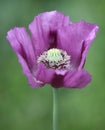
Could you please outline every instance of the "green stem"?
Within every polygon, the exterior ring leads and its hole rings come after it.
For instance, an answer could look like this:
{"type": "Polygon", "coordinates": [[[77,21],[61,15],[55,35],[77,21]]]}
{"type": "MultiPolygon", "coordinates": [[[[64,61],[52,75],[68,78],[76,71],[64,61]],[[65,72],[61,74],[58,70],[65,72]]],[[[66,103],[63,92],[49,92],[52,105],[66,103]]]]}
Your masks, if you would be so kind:
{"type": "Polygon", "coordinates": [[[53,130],[58,130],[58,121],[57,108],[58,104],[57,99],[58,101],[58,97],[57,90],[58,92],[57,88],[53,88],[53,130]]]}

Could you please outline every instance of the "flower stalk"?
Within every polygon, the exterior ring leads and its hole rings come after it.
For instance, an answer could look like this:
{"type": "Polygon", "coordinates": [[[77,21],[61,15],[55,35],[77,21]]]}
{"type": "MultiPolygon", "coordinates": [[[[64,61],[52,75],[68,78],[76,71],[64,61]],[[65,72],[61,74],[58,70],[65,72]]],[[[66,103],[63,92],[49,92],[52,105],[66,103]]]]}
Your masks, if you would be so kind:
{"type": "Polygon", "coordinates": [[[58,90],[55,88],[53,88],[53,130],[58,130],[58,90]]]}

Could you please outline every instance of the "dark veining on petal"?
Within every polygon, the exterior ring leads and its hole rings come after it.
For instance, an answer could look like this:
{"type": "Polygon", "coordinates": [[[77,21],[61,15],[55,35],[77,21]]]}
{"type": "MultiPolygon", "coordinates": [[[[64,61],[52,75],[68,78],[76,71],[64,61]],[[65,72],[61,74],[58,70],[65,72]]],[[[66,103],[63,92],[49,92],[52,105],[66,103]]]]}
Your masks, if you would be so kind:
{"type": "Polygon", "coordinates": [[[52,86],[56,88],[63,87],[62,84],[63,86],[63,82],[64,76],[63,75],[59,75],[55,74],[54,76],[51,84],[52,84],[52,86]]]}
{"type": "MultiPolygon", "coordinates": [[[[82,59],[82,58],[84,50],[85,50],[85,42],[84,40],[81,48],[80,60],[80,64],[82,59]]],[[[83,68],[85,64],[86,58],[82,67],[83,68]]]]}
{"type": "Polygon", "coordinates": [[[21,44],[20,41],[17,39],[18,42],[20,43],[20,47],[21,47],[21,53],[20,51],[21,55],[26,62],[28,66],[30,71],[31,71],[32,65],[30,63],[26,53],[22,44],[22,42],[21,44]]]}
{"type": "Polygon", "coordinates": [[[49,36],[49,49],[54,48],[58,47],[57,46],[57,31],[50,31],[49,36]]]}

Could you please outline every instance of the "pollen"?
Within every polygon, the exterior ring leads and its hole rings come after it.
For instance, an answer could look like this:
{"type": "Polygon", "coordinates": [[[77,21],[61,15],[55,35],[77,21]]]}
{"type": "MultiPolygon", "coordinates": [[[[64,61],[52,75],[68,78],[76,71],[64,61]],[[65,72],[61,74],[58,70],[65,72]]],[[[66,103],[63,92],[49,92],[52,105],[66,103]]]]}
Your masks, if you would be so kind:
{"type": "Polygon", "coordinates": [[[49,50],[42,53],[43,54],[39,56],[37,60],[37,64],[38,63],[42,62],[43,63],[49,68],[51,68],[61,70],[65,70],[70,69],[70,57],[67,53],[67,52],[60,49],[52,48],[54,49],[49,49],[49,50]]]}

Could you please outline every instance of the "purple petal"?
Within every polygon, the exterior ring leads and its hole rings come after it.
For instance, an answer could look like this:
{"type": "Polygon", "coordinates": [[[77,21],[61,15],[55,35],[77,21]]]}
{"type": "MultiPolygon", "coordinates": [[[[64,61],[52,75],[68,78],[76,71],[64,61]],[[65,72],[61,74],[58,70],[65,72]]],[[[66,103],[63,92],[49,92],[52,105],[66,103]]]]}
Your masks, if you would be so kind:
{"type": "Polygon", "coordinates": [[[70,23],[69,21],[69,17],[64,15],[64,14],[61,13],[56,11],[52,11],[50,12],[46,12],[39,15],[35,17],[33,21],[29,26],[30,31],[31,31],[33,42],[33,44],[34,48],[37,52],[39,56],[43,51],[47,50],[53,46],[55,46],[51,44],[56,44],[56,32],[59,27],[68,25],[70,23]]]}
{"type": "Polygon", "coordinates": [[[38,67],[35,73],[34,74],[34,75],[38,81],[40,81],[44,83],[45,84],[51,84],[51,83],[53,79],[55,74],[55,70],[54,69],[50,69],[46,68],[46,66],[45,65],[40,63],[39,65],[38,63],[38,67]]]}
{"type": "Polygon", "coordinates": [[[51,83],[51,85],[55,88],[59,88],[63,87],[64,84],[63,83],[64,75],[61,75],[55,74],[51,83]]]}
{"type": "Polygon", "coordinates": [[[38,87],[42,86],[43,83],[36,80],[34,76],[32,75],[31,70],[32,72],[32,67],[33,67],[35,63],[35,59],[36,59],[34,54],[34,50],[33,50],[31,41],[25,30],[25,28],[15,28],[11,30],[10,30],[7,35],[7,38],[10,43],[10,45],[11,45],[13,49],[16,53],[18,57],[18,59],[22,67],[23,71],[23,72],[27,77],[29,81],[29,84],[33,87],[38,87]]]}
{"type": "Polygon", "coordinates": [[[91,77],[87,71],[79,70],[78,71],[74,71],[68,72],[65,76],[63,81],[64,83],[63,82],[64,86],[64,87],[71,88],[82,88],[86,86],[91,80],[91,77]]]}
{"type": "Polygon", "coordinates": [[[18,56],[18,54],[22,56],[22,58],[26,61],[29,68],[31,69],[35,63],[36,57],[35,59],[35,54],[33,49],[31,41],[25,29],[26,28],[19,28],[15,27],[15,28],[10,30],[7,34],[7,38],[10,43],[10,45],[11,45],[13,49],[16,53],[18,56]]]}
{"type": "Polygon", "coordinates": [[[36,80],[36,79],[32,74],[30,71],[28,66],[26,62],[20,54],[17,55],[20,63],[22,65],[23,73],[27,76],[29,84],[31,87],[35,88],[43,86],[43,82],[36,80]]]}
{"type": "Polygon", "coordinates": [[[96,32],[98,31],[99,27],[97,26],[95,26],[88,36],[85,40],[83,46],[82,44],[82,49],[81,53],[82,51],[81,56],[81,61],[78,69],[82,69],[85,63],[86,56],[89,48],[92,42],[96,36],[96,32]]]}
{"type": "Polygon", "coordinates": [[[66,50],[69,55],[71,55],[71,61],[75,69],[76,68],[79,66],[80,62],[83,62],[81,64],[80,66],[82,66],[85,60],[86,54],[90,45],[95,37],[96,31],[98,30],[98,26],[94,24],[90,24],[83,21],[77,23],[73,23],[68,26],[69,27],[60,28],[58,32],[58,48],[65,50],[66,50]],[[82,61],[81,60],[81,56],[82,57],[82,61]],[[84,53],[83,55],[81,54],[84,53]]]}

